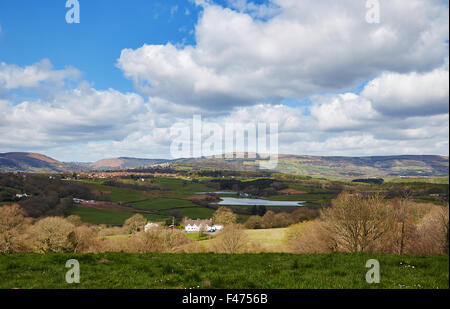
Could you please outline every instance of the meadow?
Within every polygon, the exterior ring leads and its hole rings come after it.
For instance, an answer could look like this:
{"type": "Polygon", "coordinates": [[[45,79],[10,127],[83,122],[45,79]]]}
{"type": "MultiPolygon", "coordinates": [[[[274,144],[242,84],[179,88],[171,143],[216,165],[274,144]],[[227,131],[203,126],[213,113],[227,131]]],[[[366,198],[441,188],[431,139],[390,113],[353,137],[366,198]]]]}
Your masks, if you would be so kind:
{"type": "Polygon", "coordinates": [[[100,254],[48,254],[44,255],[32,254],[0,255],[0,289],[69,289],[104,288],[119,289],[123,288],[140,289],[268,289],[373,289],[449,289],[449,259],[447,255],[412,256],[408,255],[364,254],[345,254],[339,253],[298,255],[281,253],[237,254],[230,255],[209,253],[191,254],[150,253],[146,254],[104,253],[100,254]],[[77,259],[80,264],[80,284],[69,284],[65,282],[65,275],[68,270],[65,266],[68,259],[77,259]],[[368,284],[364,278],[368,270],[365,266],[368,259],[377,259],[380,263],[380,284],[368,284]]]}

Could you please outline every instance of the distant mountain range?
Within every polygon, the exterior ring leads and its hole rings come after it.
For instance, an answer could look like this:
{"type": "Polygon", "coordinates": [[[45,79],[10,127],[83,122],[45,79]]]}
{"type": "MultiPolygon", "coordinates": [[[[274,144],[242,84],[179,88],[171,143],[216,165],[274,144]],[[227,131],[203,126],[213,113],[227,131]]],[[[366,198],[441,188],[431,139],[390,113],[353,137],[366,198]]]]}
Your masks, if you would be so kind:
{"type": "MultiPolygon", "coordinates": [[[[278,158],[278,165],[274,171],[282,173],[313,177],[318,178],[323,177],[332,179],[374,177],[401,176],[449,176],[449,159],[447,156],[431,155],[410,155],[388,156],[352,157],[324,156],[288,155],[281,154],[278,158]]],[[[194,168],[230,170],[258,170],[261,159],[225,159],[201,158],[199,159],[187,159],[177,160],[177,164],[194,168]]]]}
{"type": "Polygon", "coordinates": [[[3,172],[22,171],[27,172],[53,172],[76,171],[106,170],[125,169],[130,169],[138,167],[144,167],[167,162],[170,160],[156,159],[151,159],[129,158],[124,157],[116,158],[104,159],[91,163],[67,162],[62,162],[41,154],[33,153],[16,152],[12,153],[0,153],[0,171],[3,172]]]}
{"type": "MultiPolygon", "coordinates": [[[[392,176],[449,176],[449,160],[448,156],[428,155],[375,156],[367,157],[336,157],[292,155],[279,155],[277,168],[271,171],[305,176],[335,178],[381,177],[392,176]]],[[[131,169],[139,167],[147,167],[155,164],[170,163],[174,165],[197,169],[246,170],[258,171],[260,159],[240,159],[236,158],[232,159],[203,158],[170,160],[160,159],[152,159],[130,158],[125,157],[105,159],[91,163],[61,162],[47,156],[35,153],[0,153],[0,172],[20,171],[31,172],[53,172],[131,169]]]]}

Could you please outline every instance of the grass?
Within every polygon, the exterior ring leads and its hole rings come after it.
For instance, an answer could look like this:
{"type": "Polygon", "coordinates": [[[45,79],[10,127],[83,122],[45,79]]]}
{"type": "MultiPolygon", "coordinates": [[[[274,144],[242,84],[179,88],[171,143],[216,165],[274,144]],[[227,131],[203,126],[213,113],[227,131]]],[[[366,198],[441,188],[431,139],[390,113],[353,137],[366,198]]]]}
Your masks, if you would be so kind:
{"type": "Polygon", "coordinates": [[[198,207],[198,206],[190,201],[186,200],[165,198],[158,198],[150,200],[149,200],[133,203],[131,204],[138,208],[146,210],[157,210],[170,209],[180,207],[198,207]]]}
{"type": "Polygon", "coordinates": [[[58,254],[40,255],[34,254],[0,255],[0,288],[5,289],[19,288],[23,289],[62,288],[70,289],[75,288],[142,288],[146,289],[165,288],[173,289],[210,288],[242,289],[247,288],[265,288],[315,289],[319,288],[356,289],[376,288],[385,289],[389,288],[398,289],[402,288],[449,289],[449,255],[419,256],[372,254],[321,254],[301,255],[274,253],[233,255],[215,254],[151,254],[104,253],[102,254],[58,254]],[[66,261],[74,258],[80,262],[80,284],[66,284],[65,275],[68,270],[65,266],[66,261]],[[368,259],[377,259],[380,263],[380,276],[381,280],[379,284],[368,284],[365,280],[367,269],[365,265],[368,259]]]}
{"type": "MultiPolygon", "coordinates": [[[[124,221],[134,215],[136,213],[128,212],[115,211],[107,210],[103,210],[91,208],[79,207],[74,207],[71,212],[72,215],[76,215],[80,217],[83,222],[88,222],[94,224],[119,225],[123,225],[124,221]]],[[[163,221],[170,217],[164,216],[141,213],[146,218],[151,221],[163,221]]]]}
{"type": "Polygon", "coordinates": [[[267,249],[274,251],[284,251],[282,249],[284,244],[284,240],[287,228],[275,228],[273,229],[253,229],[245,230],[246,235],[247,234],[249,241],[253,242],[258,243],[267,249]]]}
{"type": "Polygon", "coordinates": [[[179,214],[183,217],[185,216],[194,219],[207,219],[211,218],[214,213],[215,210],[209,208],[205,208],[197,206],[198,207],[186,208],[182,208],[167,210],[162,210],[158,212],[161,214],[170,216],[174,212],[179,214]]]}
{"type": "Polygon", "coordinates": [[[209,238],[206,234],[200,233],[185,233],[186,237],[192,240],[201,241],[209,239],[209,238]]]}
{"type": "MultiPolygon", "coordinates": [[[[162,177],[149,180],[145,183],[172,191],[168,192],[160,191],[144,191],[103,185],[103,180],[86,180],[80,181],[91,189],[103,192],[114,202],[125,203],[134,206],[138,209],[147,210],[154,210],[159,213],[154,215],[148,214],[142,214],[150,220],[155,221],[161,221],[172,216],[175,213],[192,218],[206,219],[212,216],[214,210],[201,207],[187,200],[182,199],[188,196],[192,195],[196,192],[211,191],[211,189],[201,184],[191,182],[193,181],[169,177],[162,177]]],[[[97,224],[103,224],[114,225],[121,224],[128,218],[134,214],[132,213],[109,210],[89,209],[76,207],[72,210],[72,214],[81,216],[82,221],[97,224]]],[[[123,182],[136,182],[128,179],[123,182]]]]}

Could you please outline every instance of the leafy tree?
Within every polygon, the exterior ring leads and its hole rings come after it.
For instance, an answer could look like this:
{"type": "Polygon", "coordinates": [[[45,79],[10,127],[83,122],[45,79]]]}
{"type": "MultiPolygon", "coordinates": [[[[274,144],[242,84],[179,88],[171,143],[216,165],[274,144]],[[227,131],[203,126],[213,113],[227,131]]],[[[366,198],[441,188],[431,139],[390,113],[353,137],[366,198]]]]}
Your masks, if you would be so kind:
{"type": "Polygon", "coordinates": [[[235,223],[237,220],[237,215],[233,213],[234,212],[230,209],[226,207],[219,207],[213,216],[213,223],[219,225],[227,225],[235,223]]]}
{"type": "Polygon", "coordinates": [[[133,234],[131,233],[135,233],[140,230],[146,225],[147,221],[147,219],[140,214],[135,214],[137,215],[134,215],[125,221],[124,226],[128,233],[133,234]]]}
{"type": "Polygon", "coordinates": [[[34,250],[39,253],[56,253],[73,252],[73,244],[72,239],[75,227],[71,222],[59,217],[48,217],[38,221],[37,223],[30,227],[30,233],[34,250]]]}

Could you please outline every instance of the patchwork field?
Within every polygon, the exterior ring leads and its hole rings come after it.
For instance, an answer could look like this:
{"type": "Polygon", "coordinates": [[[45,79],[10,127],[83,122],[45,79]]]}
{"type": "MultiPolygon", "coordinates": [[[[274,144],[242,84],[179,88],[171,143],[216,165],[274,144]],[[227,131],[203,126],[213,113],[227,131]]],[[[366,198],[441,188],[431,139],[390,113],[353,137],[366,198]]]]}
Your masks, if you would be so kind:
{"type": "MultiPolygon", "coordinates": [[[[71,214],[79,216],[83,222],[86,222],[94,224],[119,225],[123,225],[124,221],[134,215],[135,213],[130,212],[114,211],[97,209],[93,208],[79,207],[74,207],[71,214]]],[[[169,218],[168,216],[156,215],[142,213],[142,215],[151,221],[163,221],[169,218]]]]}
{"type": "Polygon", "coordinates": [[[80,288],[134,288],[153,289],[157,288],[184,289],[224,288],[229,289],[261,288],[284,289],[348,288],[364,289],[371,288],[394,289],[449,289],[449,255],[419,256],[371,254],[321,254],[301,255],[268,253],[262,254],[240,254],[234,255],[212,254],[143,254],[106,253],[102,254],[58,254],[38,255],[34,254],[0,255],[0,289],[59,288],[65,289],[80,288]],[[80,262],[80,284],[66,284],[65,275],[68,270],[65,266],[66,261],[75,258],[80,262]],[[368,269],[364,266],[369,259],[377,259],[380,263],[380,284],[368,284],[364,278],[368,269]]]}

